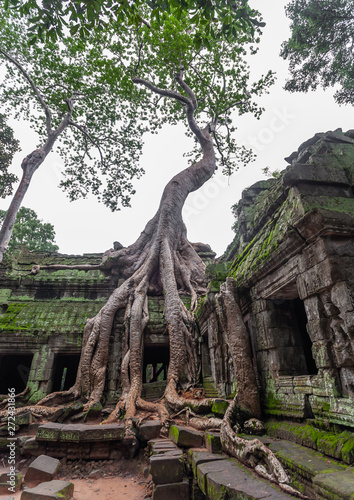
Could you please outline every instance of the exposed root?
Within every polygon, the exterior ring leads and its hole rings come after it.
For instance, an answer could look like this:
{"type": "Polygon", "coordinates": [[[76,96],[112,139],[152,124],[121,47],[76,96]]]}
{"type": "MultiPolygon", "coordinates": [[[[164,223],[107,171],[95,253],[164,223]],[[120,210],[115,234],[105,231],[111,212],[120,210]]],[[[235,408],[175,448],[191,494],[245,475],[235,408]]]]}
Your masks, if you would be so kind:
{"type": "Polygon", "coordinates": [[[248,440],[240,437],[233,431],[232,426],[233,414],[238,403],[235,397],[226,412],[221,427],[221,442],[223,450],[235,457],[248,466],[254,469],[260,476],[277,484],[285,491],[301,498],[307,498],[290,486],[290,480],[285,470],[273,452],[263,444],[260,440],[256,439],[248,440]]]}
{"type": "MultiPolygon", "coordinates": [[[[18,416],[28,412],[28,411],[32,413],[35,417],[42,417],[46,418],[50,417],[55,414],[59,407],[55,407],[39,406],[36,405],[34,406],[18,407],[13,410],[15,415],[18,416]]],[[[0,419],[6,418],[7,420],[8,416],[8,411],[6,410],[1,410],[0,413],[0,419]]]]}

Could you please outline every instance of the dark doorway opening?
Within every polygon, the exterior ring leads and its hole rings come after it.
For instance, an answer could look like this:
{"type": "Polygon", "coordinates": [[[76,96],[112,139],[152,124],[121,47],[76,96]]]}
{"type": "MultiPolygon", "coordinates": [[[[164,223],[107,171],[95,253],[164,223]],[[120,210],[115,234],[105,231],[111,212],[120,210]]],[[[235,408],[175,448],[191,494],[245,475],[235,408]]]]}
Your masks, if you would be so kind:
{"type": "Polygon", "coordinates": [[[26,387],[29,376],[31,364],[33,358],[33,354],[7,354],[5,355],[0,355],[0,394],[8,394],[9,388],[14,388],[16,394],[22,392],[26,387]]]}
{"type": "Polygon", "coordinates": [[[272,308],[271,315],[273,327],[277,329],[280,334],[285,336],[289,339],[287,344],[280,344],[279,351],[281,353],[279,358],[282,364],[280,371],[281,375],[316,375],[318,372],[312,353],[312,342],[307,331],[307,317],[303,301],[297,297],[291,300],[285,299],[276,299],[272,301],[272,308]]]}
{"type": "Polygon", "coordinates": [[[53,375],[53,381],[52,392],[58,391],[67,390],[73,386],[75,382],[80,358],[80,355],[74,354],[57,354],[55,357],[53,375]]]}
{"type": "Polygon", "coordinates": [[[144,351],[143,379],[143,383],[147,383],[160,381],[167,380],[167,373],[169,362],[169,346],[145,346],[144,351]]]}
{"type": "Polygon", "coordinates": [[[315,361],[312,354],[312,342],[307,331],[306,324],[307,326],[307,318],[305,309],[303,301],[299,298],[292,300],[292,306],[294,314],[296,318],[298,335],[299,335],[299,342],[302,346],[303,353],[304,355],[307,368],[307,374],[314,375],[318,373],[315,361]]]}

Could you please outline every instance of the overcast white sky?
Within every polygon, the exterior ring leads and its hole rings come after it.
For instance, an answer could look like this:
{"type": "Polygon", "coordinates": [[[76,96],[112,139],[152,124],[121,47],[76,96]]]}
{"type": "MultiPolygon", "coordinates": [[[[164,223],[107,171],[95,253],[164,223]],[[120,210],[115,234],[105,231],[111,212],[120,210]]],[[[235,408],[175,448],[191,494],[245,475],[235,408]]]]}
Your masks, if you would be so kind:
{"type": "MultiPolygon", "coordinates": [[[[187,199],[184,214],[189,240],[209,243],[217,254],[221,255],[233,238],[232,226],[233,220],[230,207],[240,199],[242,190],[263,178],[262,168],[269,166],[271,170],[286,168],[285,157],[291,154],[303,142],[319,132],[341,128],[345,131],[354,127],[352,106],[338,107],[332,97],[333,92],[318,91],[307,94],[289,94],[282,89],[287,76],[288,63],[279,57],[281,42],[289,37],[289,22],[284,13],[284,7],[288,1],[276,0],[269,2],[254,0],[250,4],[262,12],[266,24],[258,55],[252,58],[251,70],[255,78],[271,69],[277,72],[277,83],[261,101],[266,110],[260,120],[245,116],[241,118],[235,117],[240,145],[252,146],[258,157],[255,162],[237,172],[229,179],[221,175],[220,171],[200,190],[187,199]]],[[[54,225],[56,232],[56,241],[62,253],[75,254],[102,252],[111,247],[114,240],[120,241],[124,246],[133,243],[157,209],[164,186],[172,176],[187,166],[183,153],[189,151],[191,143],[185,136],[182,127],[164,127],[159,135],[147,137],[142,162],[147,174],[136,184],[136,194],[132,200],[132,207],[113,213],[93,198],[70,203],[58,187],[61,167],[61,161],[54,153],[50,154],[34,176],[23,205],[35,210],[41,219],[54,225]]],[[[22,151],[15,158],[13,169],[20,177],[20,164],[23,157],[33,150],[38,141],[26,124],[10,121],[21,144],[22,151]]],[[[0,208],[7,210],[10,200],[0,200],[0,208]]]]}

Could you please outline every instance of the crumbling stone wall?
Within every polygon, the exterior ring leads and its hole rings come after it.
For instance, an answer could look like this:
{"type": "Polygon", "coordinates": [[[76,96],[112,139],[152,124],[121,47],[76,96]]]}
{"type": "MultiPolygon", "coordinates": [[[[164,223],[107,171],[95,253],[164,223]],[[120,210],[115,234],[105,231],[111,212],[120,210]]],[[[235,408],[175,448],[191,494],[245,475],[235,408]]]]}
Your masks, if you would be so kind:
{"type": "MultiPolygon", "coordinates": [[[[343,134],[341,130],[317,135],[305,143],[287,159],[290,164],[279,179],[260,181],[243,192],[238,208],[238,230],[234,240],[227,250],[220,263],[209,266],[208,272],[211,278],[208,295],[198,313],[204,339],[223,338],[220,324],[212,320],[215,309],[215,295],[221,282],[229,275],[237,282],[244,320],[248,327],[264,409],[268,416],[325,419],[333,423],[354,426],[354,309],[353,305],[354,287],[353,244],[354,222],[354,130],[343,134]]],[[[214,346],[211,342],[212,374],[218,388],[222,372],[224,386],[229,392],[232,385],[232,370],[224,370],[229,356],[227,346],[222,341],[219,345],[219,356],[213,355],[214,346]]]]}

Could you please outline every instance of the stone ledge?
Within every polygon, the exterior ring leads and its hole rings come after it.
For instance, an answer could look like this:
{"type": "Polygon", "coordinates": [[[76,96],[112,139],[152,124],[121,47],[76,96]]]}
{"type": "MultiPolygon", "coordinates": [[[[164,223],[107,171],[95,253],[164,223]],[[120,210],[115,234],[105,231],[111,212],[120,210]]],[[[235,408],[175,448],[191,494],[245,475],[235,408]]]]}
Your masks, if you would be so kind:
{"type": "Polygon", "coordinates": [[[38,428],[36,437],[37,441],[58,442],[71,442],[75,443],[80,442],[121,441],[122,441],[124,436],[124,424],[107,424],[99,425],[77,424],[65,424],[47,423],[42,425],[38,428]]]}

